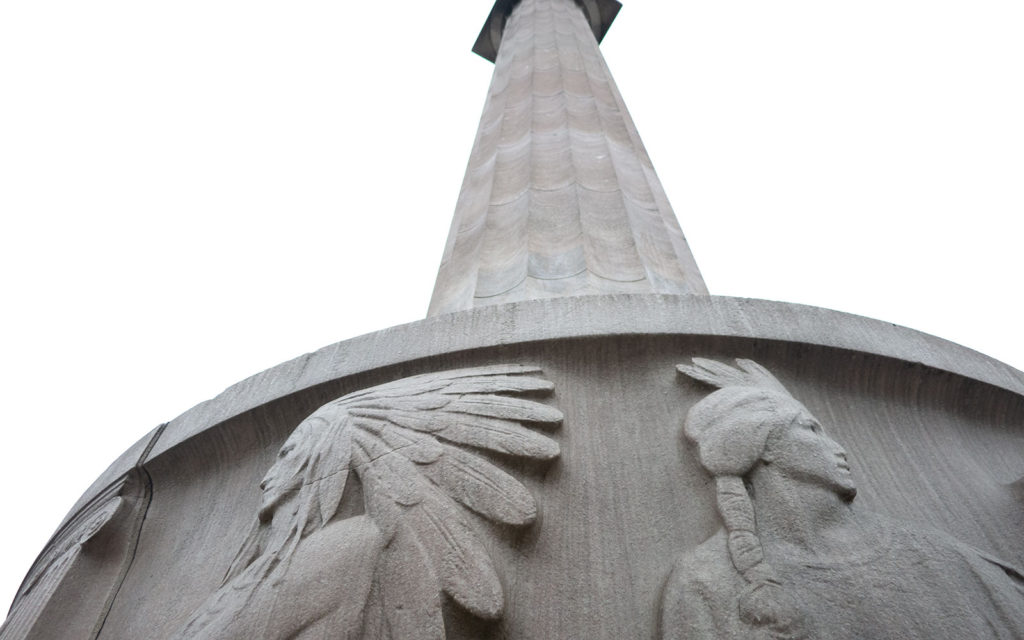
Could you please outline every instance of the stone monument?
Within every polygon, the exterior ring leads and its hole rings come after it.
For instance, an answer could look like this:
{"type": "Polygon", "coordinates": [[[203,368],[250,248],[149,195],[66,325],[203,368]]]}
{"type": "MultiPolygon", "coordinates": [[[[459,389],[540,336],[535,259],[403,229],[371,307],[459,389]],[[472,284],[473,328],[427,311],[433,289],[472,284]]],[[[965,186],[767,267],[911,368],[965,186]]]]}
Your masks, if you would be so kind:
{"type": "Polygon", "coordinates": [[[620,7],[615,0],[497,0],[473,50],[495,62],[495,71],[426,319],[338,343],[257,374],[153,431],[129,449],[87,490],[33,564],[0,631],[0,639],[385,639],[860,638],[1024,638],[1024,373],[960,346],[888,323],[812,307],[710,296],[598,46],[620,7]]]}

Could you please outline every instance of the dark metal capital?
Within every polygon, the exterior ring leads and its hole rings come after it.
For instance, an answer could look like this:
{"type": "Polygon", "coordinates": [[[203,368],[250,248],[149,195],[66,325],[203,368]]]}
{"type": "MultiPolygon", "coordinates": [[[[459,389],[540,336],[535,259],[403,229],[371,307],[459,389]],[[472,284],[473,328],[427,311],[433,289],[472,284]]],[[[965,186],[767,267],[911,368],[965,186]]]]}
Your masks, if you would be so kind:
{"type": "MultiPolygon", "coordinates": [[[[492,62],[496,59],[506,21],[520,0],[496,0],[494,5],[473,47],[473,52],[492,62]]],[[[574,0],[584,12],[589,22],[598,43],[602,41],[604,37],[622,6],[618,0],[574,0]]]]}

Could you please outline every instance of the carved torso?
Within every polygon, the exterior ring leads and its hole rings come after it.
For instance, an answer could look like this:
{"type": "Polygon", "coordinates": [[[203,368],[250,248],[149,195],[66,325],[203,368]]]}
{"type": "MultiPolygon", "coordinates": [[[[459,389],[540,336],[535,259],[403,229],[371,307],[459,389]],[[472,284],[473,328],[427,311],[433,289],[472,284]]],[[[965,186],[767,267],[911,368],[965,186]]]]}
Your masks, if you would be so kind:
{"type": "MultiPolygon", "coordinates": [[[[909,528],[876,515],[862,514],[866,532],[880,542],[874,545],[851,545],[855,550],[847,557],[821,560],[787,557],[766,546],[765,553],[782,582],[806,614],[809,637],[833,640],[857,640],[890,638],[932,640],[975,638],[1024,638],[1024,578],[1014,570],[939,531],[909,528]]],[[[697,548],[683,555],[676,563],[666,587],[662,625],[664,638],[723,639],[758,638],[754,629],[740,620],[736,600],[746,585],[729,560],[724,531],[720,531],[697,548]]]]}

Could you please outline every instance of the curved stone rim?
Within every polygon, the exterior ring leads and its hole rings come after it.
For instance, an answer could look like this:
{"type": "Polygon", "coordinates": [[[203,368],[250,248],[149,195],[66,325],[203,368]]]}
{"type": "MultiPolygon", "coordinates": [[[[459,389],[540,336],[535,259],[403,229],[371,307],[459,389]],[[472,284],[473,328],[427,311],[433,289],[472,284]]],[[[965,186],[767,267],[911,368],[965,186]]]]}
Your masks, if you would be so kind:
{"type": "Polygon", "coordinates": [[[131,447],[89,488],[69,514],[73,515],[82,505],[125,472],[154,458],[237,415],[319,384],[379,368],[433,356],[510,344],[605,336],[686,335],[770,340],[846,350],[903,360],[978,381],[1020,395],[1024,395],[1024,372],[956,343],[892,323],[818,307],[757,299],[695,295],[624,294],[542,299],[475,308],[400,325],[345,340],[285,362],[234,384],[216,397],[196,405],[131,447]]]}

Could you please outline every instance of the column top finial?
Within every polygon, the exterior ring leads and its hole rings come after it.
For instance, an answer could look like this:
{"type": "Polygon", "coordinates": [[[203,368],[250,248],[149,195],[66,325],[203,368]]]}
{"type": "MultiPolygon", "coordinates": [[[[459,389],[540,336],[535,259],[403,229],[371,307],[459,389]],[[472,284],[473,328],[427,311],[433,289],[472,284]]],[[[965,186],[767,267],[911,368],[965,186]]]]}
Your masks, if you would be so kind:
{"type": "MultiPolygon", "coordinates": [[[[493,63],[496,59],[506,20],[520,0],[496,0],[494,5],[473,47],[472,51],[493,63]]],[[[574,0],[584,12],[589,22],[598,43],[602,41],[604,37],[622,6],[618,0],[574,0]]]]}

